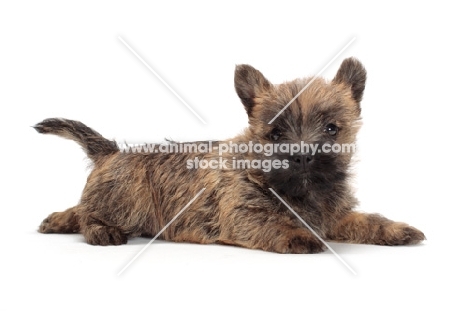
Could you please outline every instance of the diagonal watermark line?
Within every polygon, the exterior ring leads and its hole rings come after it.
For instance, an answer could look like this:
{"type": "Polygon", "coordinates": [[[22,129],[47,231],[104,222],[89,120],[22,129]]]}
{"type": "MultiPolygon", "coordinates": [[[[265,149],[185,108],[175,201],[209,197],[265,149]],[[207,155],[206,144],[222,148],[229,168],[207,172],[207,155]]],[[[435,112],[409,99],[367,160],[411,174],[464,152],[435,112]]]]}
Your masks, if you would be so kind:
{"type": "Polygon", "coordinates": [[[156,71],[148,65],[148,64],[140,55],[136,53],[132,47],[121,37],[119,35],[119,40],[141,61],[162,83],[184,104],[203,124],[207,124],[195,110],[180,96],[179,96],[177,92],[174,91],[170,85],[168,85],[156,71]]]}
{"type": "Polygon", "coordinates": [[[185,207],[180,210],[169,223],[168,223],[157,233],[155,237],[140,250],[120,271],[117,275],[119,276],[137,259],[149,246],[149,245],[153,243],[155,239],[156,239],[174,222],[179,216],[181,214],[199,197],[203,192],[206,188],[204,188],[196,194],[195,197],[190,200],[185,207]]]}
{"type": "Polygon", "coordinates": [[[287,207],[304,225],[322,242],[342,263],[344,265],[355,275],[357,275],[357,273],[339,256],[316,232],[298,215],[281,197],[271,188],[268,189],[287,207]]]}
{"type": "Polygon", "coordinates": [[[307,85],[302,88],[300,92],[289,101],[287,105],[276,114],[268,123],[269,124],[270,124],[282,113],[309,87],[329,66],[330,65],[335,61],[337,57],[345,51],[353,42],[356,38],[354,36],[329,62],[328,62],[308,83],[307,84],[307,85]]]}

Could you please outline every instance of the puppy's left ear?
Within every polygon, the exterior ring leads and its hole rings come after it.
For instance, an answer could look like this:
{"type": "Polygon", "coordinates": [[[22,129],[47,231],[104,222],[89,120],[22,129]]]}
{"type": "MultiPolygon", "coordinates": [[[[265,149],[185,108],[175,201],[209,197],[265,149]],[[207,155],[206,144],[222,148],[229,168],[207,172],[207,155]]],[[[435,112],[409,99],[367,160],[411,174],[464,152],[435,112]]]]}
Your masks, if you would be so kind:
{"type": "Polygon", "coordinates": [[[248,116],[251,117],[252,112],[253,108],[256,104],[255,99],[262,97],[262,94],[266,93],[272,88],[272,84],[264,77],[262,73],[253,67],[249,65],[237,65],[235,71],[235,79],[234,79],[236,91],[247,112],[248,116]]]}
{"type": "Polygon", "coordinates": [[[359,104],[362,99],[366,81],[366,71],[363,65],[357,59],[353,58],[346,58],[342,63],[336,75],[333,80],[333,82],[348,85],[351,89],[353,99],[359,104]]]}

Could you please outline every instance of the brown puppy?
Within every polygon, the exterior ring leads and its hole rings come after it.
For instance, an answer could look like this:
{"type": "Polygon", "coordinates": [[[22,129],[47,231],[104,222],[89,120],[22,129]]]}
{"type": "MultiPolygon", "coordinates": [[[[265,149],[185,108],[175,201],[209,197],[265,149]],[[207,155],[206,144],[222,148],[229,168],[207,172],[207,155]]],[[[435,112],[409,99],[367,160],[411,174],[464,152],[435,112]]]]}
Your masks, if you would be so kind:
{"type": "Polygon", "coordinates": [[[34,126],[38,132],[57,135],[74,140],[80,144],[95,165],[88,179],[79,204],[63,212],[53,213],[41,223],[39,231],[43,233],[82,233],[88,243],[96,245],[117,245],[125,243],[130,236],[154,236],[167,224],[204,188],[204,192],[158,237],[165,240],[201,243],[221,243],[282,253],[314,253],[322,251],[325,246],[279,200],[269,188],[277,193],[324,239],[357,243],[388,245],[415,244],[425,239],[423,232],[403,223],[394,222],[376,214],[365,214],[353,211],[357,203],[350,188],[348,170],[353,152],[330,152],[330,146],[351,146],[355,141],[360,124],[360,104],[365,86],[366,72],[359,60],[345,59],[331,83],[317,77],[281,114],[277,115],[312,79],[300,79],[279,85],[272,85],[259,71],[248,65],[237,66],[235,73],[235,88],[248,114],[250,126],[242,134],[228,141],[215,142],[209,152],[193,151],[189,153],[121,152],[115,142],[106,139],[80,122],[61,119],[48,119],[34,126]],[[231,148],[220,156],[221,145],[249,145],[266,146],[315,145],[316,151],[276,148],[272,153],[236,150],[231,148]],[[202,161],[220,164],[211,168],[202,168],[202,161]]]}

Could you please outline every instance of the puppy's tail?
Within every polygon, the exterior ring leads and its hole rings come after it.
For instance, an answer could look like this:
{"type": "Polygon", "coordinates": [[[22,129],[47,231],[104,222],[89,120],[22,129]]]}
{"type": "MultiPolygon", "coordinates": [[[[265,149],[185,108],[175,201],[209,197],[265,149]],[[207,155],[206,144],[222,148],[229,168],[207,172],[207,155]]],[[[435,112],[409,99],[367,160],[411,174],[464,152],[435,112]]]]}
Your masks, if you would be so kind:
{"type": "Polygon", "coordinates": [[[103,157],[119,152],[119,149],[115,141],[111,141],[106,139],[97,132],[78,121],[56,118],[49,118],[33,126],[36,131],[43,134],[54,134],[77,142],[83,149],[89,158],[94,162],[96,162],[103,157]]]}

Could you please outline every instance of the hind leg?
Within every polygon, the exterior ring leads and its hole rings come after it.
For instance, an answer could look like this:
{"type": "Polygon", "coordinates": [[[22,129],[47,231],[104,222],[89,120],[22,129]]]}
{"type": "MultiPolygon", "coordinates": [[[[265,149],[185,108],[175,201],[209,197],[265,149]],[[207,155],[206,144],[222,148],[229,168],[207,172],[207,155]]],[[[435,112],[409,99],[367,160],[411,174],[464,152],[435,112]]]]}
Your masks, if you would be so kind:
{"type": "Polygon", "coordinates": [[[62,212],[56,212],[51,214],[45,219],[43,221],[39,227],[38,231],[42,233],[75,233],[79,232],[80,228],[77,214],[76,213],[78,206],[76,206],[66,210],[62,212]]]}
{"type": "Polygon", "coordinates": [[[89,214],[82,217],[81,222],[81,232],[84,236],[87,243],[94,245],[99,245],[103,246],[110,245],[119,245],[127,243],[127,235],[122,232],[122,230],[115,226],[108,225],[104,221],[100,220],[94,214],[89,214]]]}

